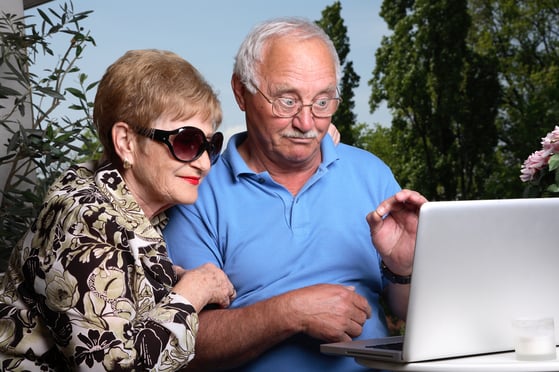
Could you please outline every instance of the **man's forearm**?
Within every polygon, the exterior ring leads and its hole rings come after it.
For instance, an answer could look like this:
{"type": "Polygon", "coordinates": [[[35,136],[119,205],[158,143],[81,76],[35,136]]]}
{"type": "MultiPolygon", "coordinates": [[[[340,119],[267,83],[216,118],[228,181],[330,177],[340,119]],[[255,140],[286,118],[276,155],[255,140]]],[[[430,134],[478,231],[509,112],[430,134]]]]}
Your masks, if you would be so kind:
{"type": "Polygon", "coordinates": [[[401,319],[405,320],[407,316],[407,311],[409,299],[409,295],[410,285],[408,284],[396,284],[390,283],[388,289],[388,302],[391,309],[395,315],[401,319]]]}
{"type": "Polygon", "coordinates": [[[188,370],[216,370],[237,367],[255,358],[278,343],[299,332],[299,324],[293,324],[293,320],[283,295],[242,308],[234,309],[203,310],[199,315],[199,329],[196,339],[196,354],[194,360],[188,365],[188,370]]]}

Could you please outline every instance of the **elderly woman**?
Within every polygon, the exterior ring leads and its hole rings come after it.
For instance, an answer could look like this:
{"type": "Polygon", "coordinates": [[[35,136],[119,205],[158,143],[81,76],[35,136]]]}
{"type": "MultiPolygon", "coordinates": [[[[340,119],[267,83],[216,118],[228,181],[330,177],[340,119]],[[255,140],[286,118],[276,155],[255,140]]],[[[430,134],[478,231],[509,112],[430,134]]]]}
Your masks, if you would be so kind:
{"type": "Polygon", "coordinates": [[[0,370],[137,370],[170,371],[185,366],[194,356],[194,342],[198,327],[197,313],[208,304],[226,307],[236,294],[225,274],[215,266],[208,264],[189,271],[173,266],[168,257],[161,231],[166,222],[165,209],[179,203],[192,203],[197,199],[198,188],[220,151],[224,137],[215,129],[221,121],[221,108],[215,93],[195,68],[182,58],[170,52],[154,50],[139,50],[128,52],[108,68],[99,85],[94,108],[94,120],[105,152],[103,162],[72,166],[53,184],[35,223],[13,251],[9,268],[0,284],[0,370]]]}

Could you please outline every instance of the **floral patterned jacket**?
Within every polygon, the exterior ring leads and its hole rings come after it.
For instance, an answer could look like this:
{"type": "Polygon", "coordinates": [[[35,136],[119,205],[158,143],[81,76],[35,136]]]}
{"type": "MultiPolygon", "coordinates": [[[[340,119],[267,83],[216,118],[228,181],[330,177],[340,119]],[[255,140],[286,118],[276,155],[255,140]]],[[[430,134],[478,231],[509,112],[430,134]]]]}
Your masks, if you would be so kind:
{"type": "Polygon", "coordinates": [[[39,370],[173,371],[187,364],[194,356],[195,335],[198,329],[198,317],[192,305],[183,297],[171,291],[177,279],[167,253],[161,230],[167,220],[164,213],[149,221],[131,194],[118,171],[108,163],[95,171],[95,164],[89,163],[72,167],[53,184],[37,219],[29,231],[13,250],[8,270],[0,280],[0,371],[39,370]]]}

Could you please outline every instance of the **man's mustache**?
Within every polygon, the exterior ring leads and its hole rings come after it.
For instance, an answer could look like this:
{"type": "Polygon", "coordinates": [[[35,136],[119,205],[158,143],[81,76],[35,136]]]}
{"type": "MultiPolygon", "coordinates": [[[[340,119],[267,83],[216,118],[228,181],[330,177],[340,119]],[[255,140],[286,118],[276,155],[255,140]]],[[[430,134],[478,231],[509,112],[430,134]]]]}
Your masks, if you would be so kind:
{"type": "Polygon", "coordinates": [[[293,131],[287,131],[282,133],[283,137],[299,139],[304,139],[317,138],[318,136],[318,132],[314,130],[312,130],[307,132],[293,131]]]}

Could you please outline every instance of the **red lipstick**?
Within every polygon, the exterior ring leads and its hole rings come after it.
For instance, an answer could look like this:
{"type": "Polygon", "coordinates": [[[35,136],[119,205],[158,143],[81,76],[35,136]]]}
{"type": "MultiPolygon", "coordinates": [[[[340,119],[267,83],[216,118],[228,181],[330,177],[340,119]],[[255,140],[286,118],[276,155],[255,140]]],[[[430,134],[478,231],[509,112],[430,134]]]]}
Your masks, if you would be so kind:
{"type": "Polygon", "coordinates": [[[198,177],[181,177],[189,183],[193,185],[198,185],[200,182],[200,178],[198,177]]]}

